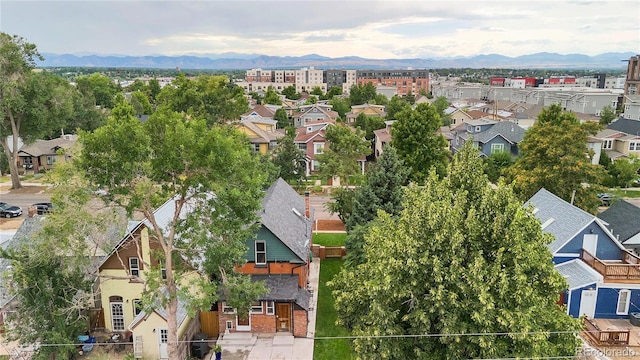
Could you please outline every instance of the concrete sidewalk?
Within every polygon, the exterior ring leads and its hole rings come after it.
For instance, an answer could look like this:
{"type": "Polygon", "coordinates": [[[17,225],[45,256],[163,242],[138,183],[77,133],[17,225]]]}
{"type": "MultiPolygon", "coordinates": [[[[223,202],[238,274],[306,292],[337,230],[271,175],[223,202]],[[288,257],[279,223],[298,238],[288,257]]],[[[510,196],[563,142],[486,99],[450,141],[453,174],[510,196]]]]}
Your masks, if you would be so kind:
{"type": "MultiPolygon", "coordinates": [[[[308,329],[306,338],[296,338],[288,333],[265,334],[245,333],[231,333],[223,336],[217,342],[222,348],[222,359],[227,360],[313,360],[314,341],[316,318],[317,296],[319,280],[320,260],[318,259],[310,263],[309,280],[309,285],[312,291],[312,296],[308,313],[308,329]]],[[[216,359],[213,353],[211,359],[216,359]]]]}

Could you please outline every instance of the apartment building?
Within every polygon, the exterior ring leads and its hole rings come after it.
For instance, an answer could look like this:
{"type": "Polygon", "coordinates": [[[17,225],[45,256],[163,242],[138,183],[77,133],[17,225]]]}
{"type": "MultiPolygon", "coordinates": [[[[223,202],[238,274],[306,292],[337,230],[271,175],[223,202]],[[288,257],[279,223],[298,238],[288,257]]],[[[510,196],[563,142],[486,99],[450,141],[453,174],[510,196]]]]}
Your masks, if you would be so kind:
{"type": "Polygon", "coordinates": [[[259,68],[257,69],[246,70],[246,73],[245,78],[246,82],[273,82],[273,71],[269,70],[264,70],[259,68]]]}
{"type": "Polygon", "coordinates": [[[327,91],[327,85],[324,81],[324,71],[316,69],[313,66],[308,68],[303,68],[295,71],[295,86],[297,92],[308,92],[312,91],[316,87],[320,87],[324,93],[327,91]]]}
{"type": "Polygon", "coordinates": [[[640,55],[632,56],[628,61],[628,66],[627,71],[624,88],[624,95],[640,95],[640,55]]]}
{"type": "Polygon", "coordinates": [[[357,84],[362,85],[370,83],[377,87],[378,85],[392,87],[396,88],[397,94],[401,96],[405,95],[409,93],[417,94],[420,90],[429,91],[429,72],[423,69],[421,70],[356,70],[356,80],[357,84]]]}

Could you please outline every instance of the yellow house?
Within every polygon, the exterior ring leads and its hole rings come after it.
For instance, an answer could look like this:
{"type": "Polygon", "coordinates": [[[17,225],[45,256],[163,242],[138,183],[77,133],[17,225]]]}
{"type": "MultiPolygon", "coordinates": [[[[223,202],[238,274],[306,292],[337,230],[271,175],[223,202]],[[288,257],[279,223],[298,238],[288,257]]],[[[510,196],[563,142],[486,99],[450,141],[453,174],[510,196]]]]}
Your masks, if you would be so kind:
{"type": "MultiPolygon", "coordinates": [[[[133,341],[135,356],[147,359],[167,359],[167,322],[165,310],[160,306],[147,315],[141,308],[141,296],[150,271],[154,268],[161,269],[161,265],[152,254],[153,250],[161,250],[161,245],[149,237],[150,223],[146,220],[130,223],[127,233],[99,266],[100,296],[103,309],[105,328],[115,333],[119,333],[128,341],[133,341]]],[[[180,303],[178,311],[178,341],[189,341],[200,329],[199,319],[188,316],[184,304],[180,303]]],[[[175,209],[175,199],[171,199],[154,211],[155,220],[160,227],[164,229],[169,228],[175,209]]],[[[180,345],[181,358],[187,358],[189,347],[180,345]]],[[[183,277],[185,282],[200,274],[195,271],[189,276],[183,277]]]]}
{"type": "Polygon", "coordinates": [[[247,135],[252,146],[252,150],[256,153],[265,154],[270,150],[274,149],[277,145],[277,140],[285,135],[285,131],[281,129],[276,129],[276,120],[258,119],[252,119],[248,118],[241,121],[236,125],[237,129],[247,135]]]}
{"type": "Polygon", "coordinates": [[[385,106],[381,105],[370,104],[366,104],[358,105],[351,106],[351,111],[345,114],[346,120],[348,124],[354,123],[359,114],[363,114],[369,116],[377,116],[385,119],[386,115],[385,106]]]}

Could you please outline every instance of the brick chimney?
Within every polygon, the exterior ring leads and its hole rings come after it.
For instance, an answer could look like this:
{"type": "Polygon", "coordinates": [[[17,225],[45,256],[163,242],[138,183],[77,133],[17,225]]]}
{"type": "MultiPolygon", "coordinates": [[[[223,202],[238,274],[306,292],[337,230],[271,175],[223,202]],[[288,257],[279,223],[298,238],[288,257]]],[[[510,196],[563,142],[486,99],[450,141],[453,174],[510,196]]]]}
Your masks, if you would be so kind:
{"type": "Polygon", "coordinates": [[[305,215],[307,219],[310,219],[310,193],[309,191],[305,191],[305,215]]]}

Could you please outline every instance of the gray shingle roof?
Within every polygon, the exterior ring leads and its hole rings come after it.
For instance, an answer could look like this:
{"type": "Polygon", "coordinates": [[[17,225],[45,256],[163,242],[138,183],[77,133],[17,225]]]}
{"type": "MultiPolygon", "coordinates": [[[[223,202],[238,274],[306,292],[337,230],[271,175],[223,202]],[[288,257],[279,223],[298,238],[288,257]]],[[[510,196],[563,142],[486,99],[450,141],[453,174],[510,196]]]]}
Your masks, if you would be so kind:
{"type": "Polygon", "coordinates": [[[575,259],[555,266],[555,268],[567,281],[569,286],[568,289],[571,290],[578,289],[603,280],[602,276],[579,259],[575,259]]]}
{"type": "Polygon", "coordinates": [[[25,153],[26,154],[36,157],[44,155],[55,155],[58,148],[67,149],[74,145],[77,141],[77,135],[65,135],[65,136],[58,138],[50,140],[37,140],[32,144],[23,146],[19,151],[23,157],[25,153]]]}
{"type": "Polygon", "coordinates": [[[309,300],[311,296],[308,290],[298,287],[298,275],[279,275],[251,275],[251,281],[253,282],[264,281],[265,285],[270,291],[258,300],[271,301],[292,301],[307,311],[309,307],[309,300]]]}
{"type": "MultiPolygon", "coordinates": [[[[27,217],[27,216],[12,238],[1,245],[4,250],[16,249],[29,243],[33,236],[39,232],[44,226],[42,222],[45,218],[40,216],[27,217]]],[[[0,258],[0,308],[2,308],[13,299],[14,295],[9,293],[9,288],[5,284],[5,277],[9,275],[5,274],[11,269],[11,260],[3,258],[0,258]]]]}
{"type": "Polygon", "coordinates": [[[516,144],[520,143],[523,139],[525,130],[521,127],[514,123],[509,121],[503,121],[497,123],[492,126],[487,130],[480,133],[474,135],[474,140],[482,143],[486,143],[492,139],[496,136],[500,135],[508,141],[516,144]]]}
{"type": "Polygon", "coordinates": [[[624,244],[624,242],[640,232],[640,208],[623,200],[620,200],[611,205],[608,209],[598,215],[598,217],[609,224],[608,228],[616,235],[619,236],[618,240],[624,244]]]}
{"type": "Polygon", "coordinates": [[[634,135],[640,133],[640,121],[636,120],[626,119],[622,117],[614,121],[607,126],[607,129],[611,129],[634,135]]]}
{"type": "Polygon", "coordinates": [[[570,240],[582,229],[595,220],[595,216],[584,211],[572,205],[545,189],[541,188],[534,196],[525,203],[525,206],[530,205],[538,209],[535,213],[535,215],[543,225],[547,222],[553,220],[543,231],[549,233],[556,238],[548,247],[554,255],[564,244],[570,240]]]}
{"type": "Polygon", "coordinates": [[[299,257],[302,261],[307,262],[309,258],[310,244],[312,225],[312,219],[305,218],[305,200],[288,184],[283,179],[279,178],[271,186],[267,191],[263,201],[263,209],[259,212],[260,220],[263,226],[269,230],[299,257]]]}

